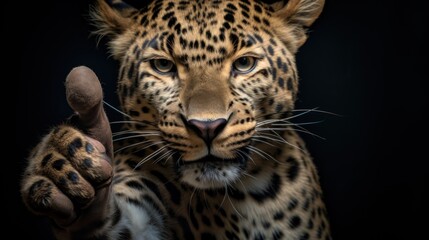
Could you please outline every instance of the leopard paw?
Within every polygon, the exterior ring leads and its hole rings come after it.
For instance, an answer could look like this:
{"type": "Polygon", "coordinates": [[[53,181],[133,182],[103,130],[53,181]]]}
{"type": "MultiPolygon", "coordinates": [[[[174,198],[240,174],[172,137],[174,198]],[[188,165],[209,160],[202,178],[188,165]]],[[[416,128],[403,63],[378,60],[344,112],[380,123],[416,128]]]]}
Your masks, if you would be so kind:
{"type": "Polygon", "coordinates": [[[36,148],[29,161],[22,183],[21,193],[24,201],[28,208],[34,213],[49,216],[56,220],[59,224],[67,224],[73,221],[76,217],[77,210],[84,209],[92,203],[97,190],[110,183],[112,176],[112,168],[110,164],[103,145],[99,142],[85,135],[78,130],[70,126],[64,125],[56,128],[48,134],[36,148]]]}

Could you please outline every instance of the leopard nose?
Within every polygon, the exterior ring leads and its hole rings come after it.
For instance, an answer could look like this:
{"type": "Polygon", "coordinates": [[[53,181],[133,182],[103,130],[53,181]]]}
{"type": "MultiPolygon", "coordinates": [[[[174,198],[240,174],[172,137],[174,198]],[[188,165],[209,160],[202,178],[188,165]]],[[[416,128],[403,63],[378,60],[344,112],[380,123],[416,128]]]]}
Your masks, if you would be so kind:
{"type": "Polygon", "coordinates": [[[211,121],[202,121],[194,119],[188,120],[187,122],[190,128],[196,132],[199,137],[200,137],[209,145],[213,140],[224,128],[226,126],[227,120],[223,118],[221,118],[211,121]]]}

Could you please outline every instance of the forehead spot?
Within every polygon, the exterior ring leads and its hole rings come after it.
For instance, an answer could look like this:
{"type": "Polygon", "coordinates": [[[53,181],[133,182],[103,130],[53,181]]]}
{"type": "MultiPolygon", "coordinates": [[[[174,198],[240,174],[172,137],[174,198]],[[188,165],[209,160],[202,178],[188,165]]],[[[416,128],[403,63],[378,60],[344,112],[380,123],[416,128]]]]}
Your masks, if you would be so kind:
{"type": "MultiPolygon", "coordinates": [[[[159,52],[151,52],[155,55],[176,59],[180,62],[197,62],[201,61],[215,63],[223,62],[227,58],[231,56],[240,56],[247,53],[252,52],[262,43],[271,43],[274,47],[276,44],[272,38],[264,39],[266,35],[265,28],[269,23],[269,12],[266,6],[255,2],[241,1],[235,2],[225,1],[182,1],[178,2],[170,1],[157,1],[150,5],[149,9],[145,13],[140,12],[141,16],[140,21],[148,25],[152,25],[156,22],[157,27],[151,31],[150,26],[145,28],[142,26],[142,31],[148,31],[146,36],[141,45],[144,49],[150,48],[159,52]],[[182,11],[178,8],[182,6],[182,11]],[[256,21],[261,22],[259,25],[256,21]],[[205,54],[201,54],[203,50],[205,54]],[[210,25],[213,22],[214,26],[210,25]]],[[[273,47],[268,50],[267,54],[274,53],[273,47]]]]}

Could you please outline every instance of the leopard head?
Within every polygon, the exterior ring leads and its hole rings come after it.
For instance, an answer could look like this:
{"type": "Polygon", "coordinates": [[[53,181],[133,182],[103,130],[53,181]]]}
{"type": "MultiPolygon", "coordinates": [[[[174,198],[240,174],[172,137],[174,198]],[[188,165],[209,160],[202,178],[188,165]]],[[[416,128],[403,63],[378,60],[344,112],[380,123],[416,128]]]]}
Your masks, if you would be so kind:
{"type": "Polygon", "coordinates": [[[123,111],[130,117],[129,127],[133,129],[154,129],[160,136],[159,153],[169,157],[181,181],[197,188],[218,188],[237,181],[247,167],[258,125],[268,118],[281,117],[293,109],[298,87],[298,80],[294,54],[307,38],[306,30],[320,14],[325,0],[292,0],[269,5],[258,1],[179,1],[155,1],[141,9],[134,8],[120,1],[99,1],[97,9],[93,13],[93,18],[98,28],[97,34],[109,36],[109,44],[112,56],[120,62],[120,71],[118,88],[123,111]]]}

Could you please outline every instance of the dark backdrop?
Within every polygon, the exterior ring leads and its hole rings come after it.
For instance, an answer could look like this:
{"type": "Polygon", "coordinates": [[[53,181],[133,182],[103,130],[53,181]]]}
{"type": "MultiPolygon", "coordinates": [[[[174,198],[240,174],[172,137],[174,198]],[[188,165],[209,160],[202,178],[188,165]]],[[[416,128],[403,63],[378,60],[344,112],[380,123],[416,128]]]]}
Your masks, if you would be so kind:
{"type": "MultiPolygon", "coordinates": [[[[363,1],[327,0],[326,7],[320,18],[310,29],[310,38],[296,56],[301,82],[297,108],[317,108],[342,115],[338,117],[322,114],[308,114],[305,120],[325,120],[321,123],[307,127],[313,132],[323,136],[326,140],[304,136],[319,170],[335,239],[417,239],[420,234],[425,233],[426,220],[418,220],[419,215],[427,219],[427,171],[429,159],[427,155],[427,131],[428,92],[426,87],[428,62],[427,56],[428,12],[424,1],[363,1]]],[[[17,6],[3,8],[3,39],[12,40],[11,44],[2,46],[4,51],[12,50],[19,54],[18,60],[13,60],[16,54],[4,58],[7,67],[20,67],[11,77],[3,78],[5,82],[17,82],[17,88],[2,87],[3,93],[10,93],[16,97],[16,128],[15,141],[17,149],[13,157],[3,157],[2,183],[3,213],[8,223],[18,227],[18,231],[14,230],[13,238],[49,239],[49,230],[46,226],[46,220],[32,215],[24,208],[19,195],[19,181],[28,151],[49,128],[65,119],[71,112],[65,101],[63,82],[69,70],[77,65],[86,65],[95,70],[102,82],[107,101],[117,106],[115,89],[118,64],[109,57],[102,41],[97,48],[95,37],[89,37],[89,27],[84,17],[88,10],[88,1],[66,1],[25,3],[17,0],[17,6]]],[[[120,117],[109,110],[108,116],[113,119],[120,117]]]]}

